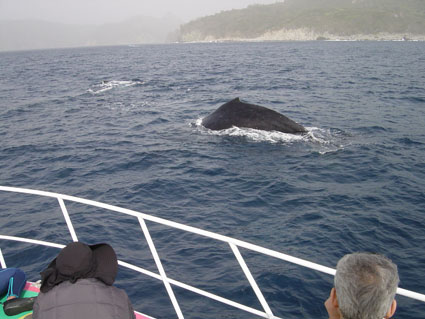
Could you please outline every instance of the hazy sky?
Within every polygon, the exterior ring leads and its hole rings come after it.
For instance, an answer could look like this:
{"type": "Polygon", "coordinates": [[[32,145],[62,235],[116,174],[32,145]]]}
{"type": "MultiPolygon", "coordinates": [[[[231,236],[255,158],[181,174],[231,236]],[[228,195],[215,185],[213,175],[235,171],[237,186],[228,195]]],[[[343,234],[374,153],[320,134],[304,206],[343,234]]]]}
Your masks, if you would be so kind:
{"type": "Polygon", "coordinates": [[[277,2],[275,0],[0,0],[0,20],[34,19],[75,24],[96,24],[121,21],[130,17],[143,15],[155,17],[161,17],[170,13],[181,19],[185,22],[196,17],[213,14],[222,10],[238,8],[243,8],[249,5],[257,3],[265,4],[277,2]]]}

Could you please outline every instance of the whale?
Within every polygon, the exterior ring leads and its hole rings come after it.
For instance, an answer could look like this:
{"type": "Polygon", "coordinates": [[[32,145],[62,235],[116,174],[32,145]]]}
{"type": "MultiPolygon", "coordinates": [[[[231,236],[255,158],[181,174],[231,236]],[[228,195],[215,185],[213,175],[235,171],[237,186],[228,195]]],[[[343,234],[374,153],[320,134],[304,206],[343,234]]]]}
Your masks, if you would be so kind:
{"type": "Polygon", "coordinates": [[[267,131],[278,131],[283,133],[296,134],[303,134],[308,132],[304,127],[280,113],[262,106],[243,102],[238,98],[236,98],[222,105],[211,114],[202,119],[202,126],[211,130],[224,130],[235,126],[241,128],[249,128],[267,131]]]}

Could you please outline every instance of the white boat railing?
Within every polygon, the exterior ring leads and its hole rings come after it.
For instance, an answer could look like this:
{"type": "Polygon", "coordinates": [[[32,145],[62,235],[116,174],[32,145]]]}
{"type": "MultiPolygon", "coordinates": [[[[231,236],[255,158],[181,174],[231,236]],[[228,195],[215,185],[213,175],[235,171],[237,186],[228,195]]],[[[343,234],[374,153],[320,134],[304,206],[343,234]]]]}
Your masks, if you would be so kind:
{"type": "MultiPolygon", "coordinates": [[[[335,275],[335,269],[331,268],[282,253],[236,239],[164,219],[135,211],[91,200],[50,192],[20,188],[0,186],[0,191],[29,194],[54,198],[58,200],[60,206],[68,228],[73,241],[78,241],[78,238],[65,205],[65,201],[75,202],[105,209],[133,216],[137,218],[144,234],[156,264],[159,274],[150,271],[123,261],[118,261],[119,265],[133,270],[162,281],[165,287],[179,319],[184,318],[178,302],[173,291],[172,285],[182,288],[253,314],[265,318],[270,318],[281,319],[274,315],[246,264],[244,259],[240,253],[239,248],[244,248],[269,256],[331,275],[335,275]],[[262,306],[263,310],[258,310],[197,288],[172,279],[168,277],[163,267],[148,228],[145,222],[145,220],[203,236],[216,240],[228,243],[234,255],[262,306]]],[[[58,248],[63,248],[64,245],[43,241],[4,235],[0,235],[0,239],[16,241],[58,248]]],[[[425,295],[423,294],[400,288],[397,288],[397,294],[425,302],[425,295]]],[[[4,269],[6,264],[0,248],[0,263],[4,269]]]]}

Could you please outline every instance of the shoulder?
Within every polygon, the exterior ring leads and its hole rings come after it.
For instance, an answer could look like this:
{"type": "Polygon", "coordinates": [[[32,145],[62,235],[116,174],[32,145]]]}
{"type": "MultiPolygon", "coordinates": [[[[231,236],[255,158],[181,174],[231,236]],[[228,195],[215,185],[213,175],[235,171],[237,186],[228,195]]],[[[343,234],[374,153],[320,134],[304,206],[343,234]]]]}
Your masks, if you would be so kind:
{"type": "Polygon", "coordinates": [[[54,308],[61,309],[79,307],[78,305],[96,305],[100,310],[99,306],[100,304],[102,309],[106,309],[112,313],[120,313],[127,310],[129,300],[127,295],[124,290],[118,288],[113,286],[109,286],[96,279],[81,279],[74,283],[64,282],[56,286],[46,293],[40,293],[37,298],[34,306],[35,314],[39,311],[49,311],[54,308]]]}
{"type": "MultiPolygon", "coordinates": [[[[128,298],[127,294],[124,290],[112,285],[107,285],[101,281],[97,279],[93,278],[88,278],[86,279],[79,279],[76,283],[72,284],[68,282],[66,286],[62,288],[62,290],[66,290],[73,293],[73,294],[86,295],[86,298],[90,298],[89,295],[93,296],[94,295],[105,300],[111,299],[116,300],[121,300],[128,298]]],[[[58,288],[61,289],[59,284],[58,288]]]]}
{"type": "Polygon", "coordinates": [[[40,292],[37,299],[40,300],[47,299],[51,296],[55,296],[70,295],[74,298],[78,296],[94,293],[94,291],[101,291],[107,289],[109,289],[107,285],[100,281],[99,280],[90,278],[91,279],[80,279],[74,283],[67,281],[61,283],[57,285],[47,292],[40,292]]]}

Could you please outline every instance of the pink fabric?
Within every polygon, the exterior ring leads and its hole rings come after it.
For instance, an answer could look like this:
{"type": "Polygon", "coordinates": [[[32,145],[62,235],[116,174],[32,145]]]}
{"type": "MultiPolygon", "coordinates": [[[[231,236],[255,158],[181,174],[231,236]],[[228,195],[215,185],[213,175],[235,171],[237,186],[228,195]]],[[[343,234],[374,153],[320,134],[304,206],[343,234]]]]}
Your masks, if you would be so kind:
{"type": "Polygon", "coordinates": [[[40,292],[39,288],[38,288],[34,286],[33,285],[32,283],[28,282],[27,282],[24,288],[24,290],[30,291],[33,292],[38,292],[36,293],[40,292]]]}

